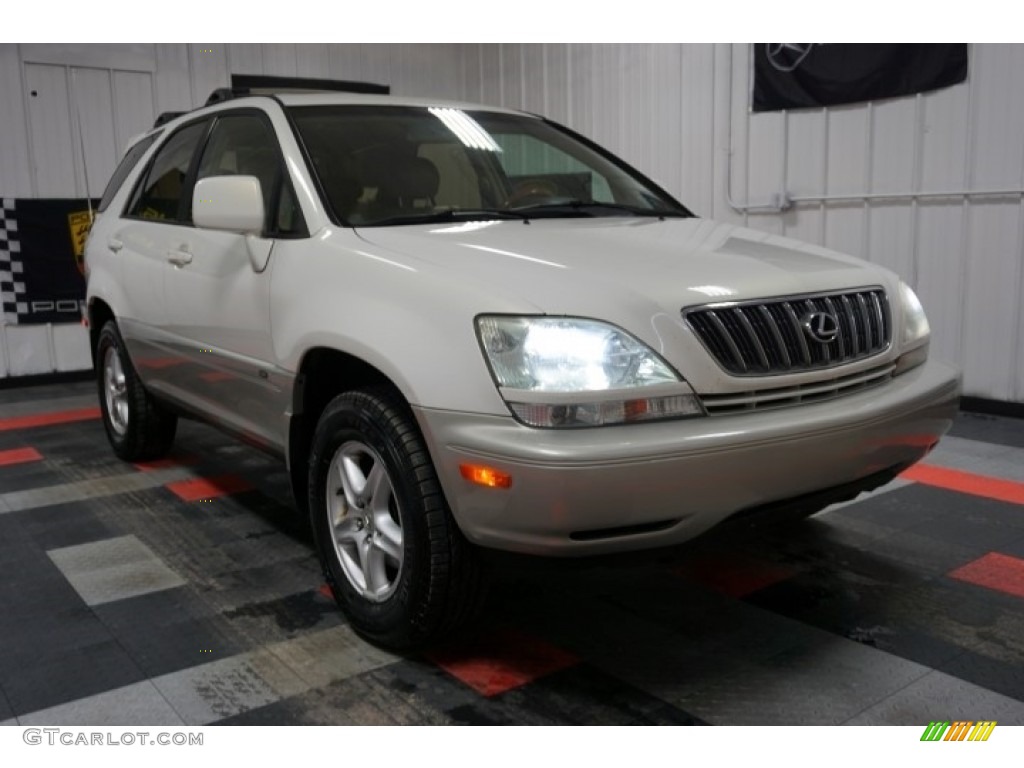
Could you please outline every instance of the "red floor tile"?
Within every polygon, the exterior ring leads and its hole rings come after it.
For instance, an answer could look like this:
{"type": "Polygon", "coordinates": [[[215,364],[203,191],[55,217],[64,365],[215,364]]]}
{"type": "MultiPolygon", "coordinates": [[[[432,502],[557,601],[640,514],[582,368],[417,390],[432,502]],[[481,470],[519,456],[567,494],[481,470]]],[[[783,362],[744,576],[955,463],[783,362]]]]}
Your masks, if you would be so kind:
{"type": "Polygon", "coordinates": [[[738,555],[710,556],[693,561],[674,569],[674,573],[686,579],[703,585],[721,594],[736,598],[740,598],[764,588],[791,578],[797,572],[792,568],[784,565],[762,561],[738,555]]]}
{"type": "Polygon", "coordinates": [[[30,447],[0,451],[0,466],[6,466],[41,460],[43,457],[38,451],[30,447]]]}
{"type": "Polygon", "coordinates": [[[98,407],[87,408],[55,412],[44,413],[0,419],[0,431],[4,431],[60,424],[84,420],[100,418],[100,411],[98,407]]]}
{"type": "Polygon", "coordinates": [[[917,464],[904,471],[900,476],[912,481],[946,489],[1017,504],[1024,504],[1024,483],[1017,482],[931,465],[917,464]]]}
{"type": "Polygon", "coordinates": [[[222,475],[208,478],[197,478],[170,483],[164,486],[184,501],[194,501],[215,498],[252,489],[251,484],[242,477],[235,475],[222,475]]]}
{"type": "Polygon", "coordinates": [[[524,685],[544,676],[577,664],[577,657],[540,639],[515,630],[502,630],[483,637],[469,645],[436,650],[426,655],[429,659],[450,674],[485,697],[490,697],[524,685]]]}
{"type": "Polygon", "coordinates": [[[947,575],[956,579],[1002,592],[1019,597],[1024,598],[1024,559],[1014,557],[996,552],[990,552],[980,558],[952,571],[947,575]]]}

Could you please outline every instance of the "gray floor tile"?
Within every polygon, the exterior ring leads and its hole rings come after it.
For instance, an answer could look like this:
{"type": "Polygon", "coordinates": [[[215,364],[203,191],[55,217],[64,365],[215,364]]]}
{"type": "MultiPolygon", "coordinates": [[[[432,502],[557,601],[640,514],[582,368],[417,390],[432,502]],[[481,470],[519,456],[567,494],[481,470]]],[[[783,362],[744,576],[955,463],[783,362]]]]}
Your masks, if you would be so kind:
{"type": "MultiPolygon", "coordinates": [[[[708,684],[694,686],[685,691],[667,698],[670,702],[707,721],[725,725],[781,725],[802,724],[831,725],[840,724],[928,673],[927,667],[874,650],[852,641],[821,633],[824,637],[813,643],[794,647],[762,662],[743,665],[740,669],[719,676],[708,684]]],[[[725,656],[721,661],[727,668],[732,662],[725,656]]]]}
{"type": "Polygon", "coordinates": [[[150,681],[144,681],[20,716],[21,725],[54,725],[85,726],[116,725],[125,726],[134,725],[177,726],[185,723],[150,681]]]}
{"type": "Polygon", "coordinates": [[[290,668],[310,686],[317,687],[399,661],[399,657],[377,648],[357,637],[350,627],[342,626],[306,635],[293,640],[267,645],[267,650],[290,668]]]}
{"type": "Polygon", "coordinates": [[[189,479],[196,476],[193,470],[186,468],[174,468],[149,472],[133,472],[89,479],[29,490],[15,491],[0,495],[0,503],[5,507],[4,512],[11,513],[48,506],[126,493],[154,488],[170,482],[189,479]]]}
{"type": "Polygon", "coordinates": [[[947,436],[927,458],[926,463],[1000,478],[1024,483],[1024,449],[959,437],[947,436]]]}
{"type": "Polygon", "coordinates": [[[275,656],[263,649],[154,678],[152,682],[187,724],[195,725],[208,723],[266,705],[307,690],[309,686],[275,656]]]}
{"type": "Polygon", "coordinates": [[[50,557],[79,594],[87,605],[95,605],[184,585],[184,580],[167,566],[144,544],[134,534],[48,551],[50,557]]]}
{"type": "Polygon", "coordinates": [[[995,720],[1001,725],[1024,725],[1024,703],[938,671],[932,671],[847,721],[851,725],[922,725],[934,720],[995,720]]]}

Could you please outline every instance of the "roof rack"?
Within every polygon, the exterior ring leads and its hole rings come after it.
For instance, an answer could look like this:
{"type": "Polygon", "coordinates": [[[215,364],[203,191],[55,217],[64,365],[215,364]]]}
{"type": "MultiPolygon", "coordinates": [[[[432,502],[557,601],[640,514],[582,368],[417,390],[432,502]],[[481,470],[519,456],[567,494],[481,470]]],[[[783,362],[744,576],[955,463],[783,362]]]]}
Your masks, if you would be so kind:
{"type": "Polygon", "coordinates": [[[217,88],[207,100],[206,105],[218,103],[229,99],[252,95],[264,95],[276,93],[317,92],[330,91],[369,94],[386,95],[390,94],[390,86],[360,81],[347,81],[326,79],[257,75],[233,74],[231,78],[231,88],[217,88]]]}
{"type": "MultiPolygon", "coordinates": [[[[330,91],[382,95],[390,95],[390,86],[360,81],[348,81],[314,78],[259,75],[233,74],[231,78],[231,86],[218,88],[211,93],[204,105],[208,106],[240,97],[281,93],[305,93],[330,91]]],[[[160,114],[154,123],[153,129],[187,113],[187,111],[168,111],[160,114]]]]}

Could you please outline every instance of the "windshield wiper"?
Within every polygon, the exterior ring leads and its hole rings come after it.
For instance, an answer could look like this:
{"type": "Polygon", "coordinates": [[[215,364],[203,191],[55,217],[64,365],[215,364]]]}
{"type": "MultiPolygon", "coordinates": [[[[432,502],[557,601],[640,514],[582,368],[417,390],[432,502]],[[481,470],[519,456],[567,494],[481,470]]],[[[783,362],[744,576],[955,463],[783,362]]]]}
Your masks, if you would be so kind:
{"type": "Polygon", "coordinates": [[[511,210],[485,209],[452,209],[416,214],[405,214],[354,224],[357,227],[387,226],[398,225],[455,222],[501,220],[523,220],[528,218],[526,214],[511,210]]]}
{"type": "Polygon", "coordinates": [[[627,213],[635,216],[663,218],[668,217],[687,217],[685,212],[668,209],[651,209],[609,202],[591,201],[576,199],[559,199],[549,202],[533,204],[510,209],[511,211],[531,217],[550,215],[591,216],[600,215],[597,211],[608,211],[614,213],[627,213]]]}

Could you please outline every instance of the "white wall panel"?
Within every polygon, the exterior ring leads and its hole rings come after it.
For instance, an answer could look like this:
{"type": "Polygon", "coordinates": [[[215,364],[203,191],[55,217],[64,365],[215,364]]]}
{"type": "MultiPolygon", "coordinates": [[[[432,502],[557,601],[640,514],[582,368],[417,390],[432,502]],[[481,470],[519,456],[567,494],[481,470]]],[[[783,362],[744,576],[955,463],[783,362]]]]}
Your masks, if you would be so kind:
{"type": "Polygon", "coordinates": [[[155,44],[154,51],[157,64],[154,76],[154,90],[157,113],[188,110],[194,107],[190,69],[189,53],[187,46],[179,44],[155,44]]]}
{"type": "Polygon", "coordinates": [[[26,124],[25,94],[22,84],[22,66],[18,52],[18,46],[11,44],[0,44],[0,103],[3,107],[2,129],[0,133],[0,197],[30,197],[33,193],[33,185],[26,124]]]}
{"type": "Polygon", "coordinates": [[[246,74],[261,75],[265,73],[264,67],[263,44],[227,44],[226,49],[226,55],[229,71],[234,74],[246,74]]]}
{"type": "Polygon", "coordinates": [[[283,76],[296,76],[298,72],[298,66],[296,44],[263,44],[264,74],[271,74],[283,76]]]}
{"type": "Polygon", "coordinates": [[[4,334],[3,341],[5,345],[8,370],[8,376],[23,376],[47,373],[55,371],[51,331],[51,325],[13,326],[0,326],[4,334]]]}
{"type": "MultiPolygon", "coordinates": [[[[154,100],[154,83],[152,73],[112,71],[112,77],[114,100],[114,134],[116,139],[117,161],[123,154],[130,140],[147,131],[151,128],[158,113],[154,100]]],[[[101,189],[115,166],[112,165],[101,178],[101,189]]]]}
{"type": "Polygon", "coordinates": [[[25,64],[25,86],[28,93],[28,115],[32,141],[29,149],[35,182],[34,190],[38,197],[73,197],[80,193],[76,177],[74,144],[68,94],[67,67],[56,65],[25,64]]]}
{"type": "Polygon", "coordinates": [[[657,75],[656,86],[652,91],[656,106],[650,118],[657,123],[651,161],[668,190],[677,193],[683,202],[699,215],[712,216],[715,210],[715,165],[717,159],[726,160],[725,154],[715,149],[715,89],[717,80],[715,70],[716,48],[709,44],[684,46],[657,46],[653,63],[657,75]],[[678,181],[673,181],[674,170],[678,168],[678,181]]]}
{"type": "Polygon", "coordinates": [[[69,68],[70,84],[72,147],[76,166],[81,171],[83,164],[85,173],[81,175],[82,182],[75,194],[85,194],[85,181],[88,181],[88,197],[99,197],[125,146],[117,141],[115,129],[115,114],[110,70],[105,69],[83,68],[69,68]],[[82,153],[84,147],[84,164],[82,153]]]}
{"type": "Polygon", "coordinates": [[[296,49],[296,67],[297,75],[304,77],[323,78],[330,78],[330,46],[326,44],[297,44],[296,49]]]}

